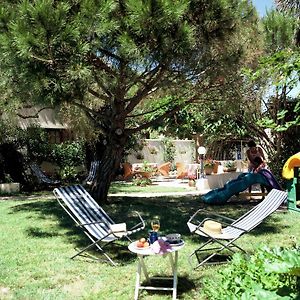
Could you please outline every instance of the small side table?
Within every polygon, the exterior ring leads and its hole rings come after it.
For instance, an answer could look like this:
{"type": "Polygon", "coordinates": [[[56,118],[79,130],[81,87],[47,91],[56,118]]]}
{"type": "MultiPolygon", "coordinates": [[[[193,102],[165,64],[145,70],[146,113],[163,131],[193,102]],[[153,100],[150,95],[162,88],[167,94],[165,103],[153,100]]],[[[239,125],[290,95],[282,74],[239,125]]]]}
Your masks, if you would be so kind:
{"type": "Polygon", "coordinates": [[[175,245],[171,247],[171,251],[166,254],[169,258],[172,270],[172,277],[152,277],[150,278],[145,264],[144,257],[154,255],[159,255],[163,256],[164,255],[154,253],[151,248],[144,249],[140,249],[135,246],[136,242],[132,242],[128,247],[130,251],[137,254],[138,259],[138,263],[136,275],[136,279],[134,299],[137,300],[139,291],[143,289],[148,290],[157,290],[172,291],[172,298],[173,300],[177,298],[177,273],[178,255],[178,251],[184,247],[184,242],[180,245],[175,245]],[[151,286],[151,279],[157,279],[155,280],[164,279],[169,279],[173,280],[173,287],[157,287],[151,286]],[[144,286],[141,285],[141,272],[142,270],[146,281],[150,285],[144,286]]]}

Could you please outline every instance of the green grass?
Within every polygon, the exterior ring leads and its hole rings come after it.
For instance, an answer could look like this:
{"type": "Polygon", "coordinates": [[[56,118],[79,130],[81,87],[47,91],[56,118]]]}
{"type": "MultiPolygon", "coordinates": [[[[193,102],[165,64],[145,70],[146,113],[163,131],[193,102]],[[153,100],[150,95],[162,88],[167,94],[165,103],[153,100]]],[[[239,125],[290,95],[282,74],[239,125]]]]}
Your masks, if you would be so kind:
{"type": "Polygon", "coordinates": [[[135,185],[131,182],[126,183],[120,182],[113,182],[110,187],[109,193],[113,194],[120,193],[151,193],[180,192],[185,192],[188,190],[192,190],[191,188],[185,187],[178,187],[160,186],[154,183],[155,184],[144,186],[137,186],[135,185]]]}
{"type": "MultiPolygon", "coordinates": [[[[136,256],[128,252],[125,241],[121,246],[109,247],[109,253],[114,257],[120,266],[114,267],[105,263],[92,261],[85,258],[69,259],[75,252],[74,248],[86,246],[88,241],[83,234],[79,231],[53,198],[42,195],[30,200],[19,198],[13,198],[0,201],[0,222],[1,234],[0,257],[0,299],[45,300],[103,299],[133,299],[134,293],[136,265],[137,261],[136,256]]],[[[217,266],[203,267],[195,271],[190,267],[187,259],[189,254],[199,243],[199,239],[190,235],[186,223],[190,215],[197,209],[206,206],[195,198],[182,197],[170,198],[158,198],[136,199],[132,198],[112,199],[104,208],[116,222],[126,220],[130,215],[130,211],[137,210],[148,221],[147,228],[144,233],[137,233],[136,238],[147,236],[147,232],[150,228],[149,222],[153,216],[158,215],[161,220],[161,234],[180,232],[187,244],[179,253],[179,263],[178,267],[179,281],[178,290],[180,299],[206,299],[203,293],[203,279],[210,278],[214,280],[216,272],[225,265],[217,266]]],[[[274,214],[254,230],[240,239],[239,244],[251,254],[261,245],[276,246],[287,246],[292,244],[295,236],[299,240],[300,214],[289,212],[279,212],[274,214]]],[[[252,204],[246,203],[233,203],[221,206],[207,206],[208,209],[236,218],[249,209],[252,204]]],[[[169,260],[161,257],[147,257],[146,262],[152,274],[165,274],[169,269],[169,260]]],[[[170,293],[148,292],[142,291],[140,299],[171,299],[170,293]]]]}

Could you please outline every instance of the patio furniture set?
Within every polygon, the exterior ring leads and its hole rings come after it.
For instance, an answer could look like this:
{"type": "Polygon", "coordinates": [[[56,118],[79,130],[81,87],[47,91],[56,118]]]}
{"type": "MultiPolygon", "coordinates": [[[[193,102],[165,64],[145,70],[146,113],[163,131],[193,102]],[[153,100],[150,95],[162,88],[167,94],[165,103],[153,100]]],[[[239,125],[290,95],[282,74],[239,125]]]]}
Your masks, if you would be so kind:
{"type": "MultiPolygon", "coordinates": [[[[139,213],[135,212],[138,221],[132,228],[128,229],[126,222],[116,224],[102,208],[81,185],[72,185],[74,186],[59,187],[54,189],[54,194],[60,204],[66,212],[83,231],[90,240],[92,242],[72,256],[72,259],[80,255],[85,255],[90,248],[95,247],[103,254],[106,260],[113,265],[117,265],[106,251],[106,246],[123,238],[127,239],[130,243],[128,247],[131,252],[137,254],[138,260],[134,298],[138,300],[138,294],[141,289],[152,290],[159,290],[172,291],[172,298],[176,300],[177,294],[177,275],[178,253],[184,246],[183,240],[180,244],[170,244],[168,250],[165,254],[169,257],[172,271],[172,287],[158,286],[149,285],[152,278],[150,278],[144,260],[145,256],[159,255],[152,247],[144,249],[137,248],[135,243],[130,238],[131,235],[145,229],[145,222],[139,213]],[[142,272],[148,285],[141,285],[141,278],[142,272]]],[[[240,237],[249,232],[262,222],[280,206],[283,202],[287,200],[287,192],[274,189],[260,203],[236,220],[215,214],[208,215],[206,211],[201,209],[195,212],[186,223],[191,233],[207,240],[189,256],[189,261],[195,269],[207,263],[212,263],[212,258],[226,250],[233,254],[236,249],[245,252],[242,248],[235,243],[240,237]],[[200,255],[205,252],[211,253],[203,259],[200,255]],[[194,267],[193,260],[196,257],[197,263],[194,267]]]]}

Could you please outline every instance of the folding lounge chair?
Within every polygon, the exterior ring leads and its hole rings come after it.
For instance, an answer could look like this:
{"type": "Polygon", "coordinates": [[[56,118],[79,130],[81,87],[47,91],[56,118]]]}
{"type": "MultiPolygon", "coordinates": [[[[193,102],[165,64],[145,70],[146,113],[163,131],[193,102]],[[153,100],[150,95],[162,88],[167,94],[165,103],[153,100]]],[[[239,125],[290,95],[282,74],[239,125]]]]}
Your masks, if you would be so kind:
{"type": "Polygon", "coordinates": [[[85,180],[84,180],[83,184],[85,185],[85,184],[89,185],[93,184],[94,180],[95,180],[100,163],[100,161],[92,161],[90,167],[89,173],[85,180]]]}
{"type": "Polygon", "coordinates": [[[115,224],[111,218],[107,214],[81,185],[74,185],[63,187],[55,188],[53,192],[60,204],[68,214],[90,239],[93,242],[71,257],[74,258],[94,246],[97,247],[111,264],[116,265],[114,262],[104,250],[104,247],[113,242],[122,238],[126,238],[131,241],[129,237],[132,234],[145,228],[145,222],[137,211],[139,222],[129,230],[126,229],[126,223],[115,224]]]}
{"type": "Polygon", "coordinates": [[[124,175],[123,176],[124,180],[126,180],[131,179],[134,174],[133,175],[132,165],[130,163],[126,162],[122,164],[122,165],[124,171],[124,175]]]}
{"type": "Polygon", "coordinates": [[[159,166],[158,167],[158,173],[159,173],[164,176],[167,177],[169,176],[169,173],[171,168],[171,164],[172,163],[168,162],[163,164],[159,166]]]}
{"type": "Polygon", "coordinates": [[[250,231],[261,223],[281,205],[287,198],[287,192],[274,189],[272,189],[265,199],[246,213],[236,220],[210,212],[205,211],[204,209],[200,209],[193,215],[191,217],[187,223],[190,231],[200,236],[207,238],[207,241],[204,243],[189,256],[189,261],[192,266],[192,261],[195,256],[197,258],[198,264],[193,268],[195,269],[204,264],[212,264],[211,260],[214,256],[227,249],[229,252],[234,253],[233,247],[245,252],[242,248],[236,245],[235,241],[244,234],[250,231]],[[209,232],[203,227],[204,223],[209,220],[220,222],[223,228],[219,233],[213,233],[209,232]],[[196,219],[198,214],[210,214],[214,218],[207,217],[200,221],[196,219]],[[201,259],[200,255],[208,250],[211,254],[202,260],[201,259]]]}
{"type": "Polygon", "coordinates": [[[177,162],[176,165],[177,174],[176,177],[178,179],[183,179],[187,177],[188,175],[187,169],[187,165],[183,163],[179,162],[177,162]]]}
{"type": "Polygon", "coordinates": [[[46,176],[42,170],[39,167],[36,163],[34,163],[30,165],[32,172],[36,177],[38,180],[40,184],[46,184],[44,185],[54,186],[60,184],[60,181],[58,180],[54,180],[46,176]]]}

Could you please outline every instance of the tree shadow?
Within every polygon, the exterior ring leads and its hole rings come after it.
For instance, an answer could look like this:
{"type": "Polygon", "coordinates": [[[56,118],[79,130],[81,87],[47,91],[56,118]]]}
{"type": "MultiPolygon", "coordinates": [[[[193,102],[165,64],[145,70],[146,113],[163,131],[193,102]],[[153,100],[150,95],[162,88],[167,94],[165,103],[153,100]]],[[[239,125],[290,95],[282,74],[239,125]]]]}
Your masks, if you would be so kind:
{"type": "Polygon", "coordinates": [[[56,231],[49,232],[49,231],[42,230],[41,228],[35,227],[31,227],[27,229],[26,232],[29,237],[40,238],[49,238],[62,235],[63,234],[60,234],[56,231]]]}
{"type": "MultiPolygon", "coordinates": [[[[177,293],[178,296],[181,296],[190,291],[195,289],[196,287],[194,280],[190,280],[188,276],[178,276],[177,293]]],[[[172,288],[173,284],[173,278],[171,277],[167,279],[160,274],[154,274],[155,279],[151,279],[150,283],[152,287],[157,287],[155,288],[161,287],[172,288]]],[[[148,294],[151,295],[157,294],[162,295],[169,295],[173,291],[155,290],[147,290],[144,295],[148,294]]],[[[144,286],[149,286],[149,282],[143,281],[141,285],[144,286]]],[[[143,298],[147,298],[145,297],[140,297],[143,298]]]]}
{"type": "MultiPolygon", "coordinates": [[[[199,237],[195,235],[191,235],[186,224],[192,214],[200,208],[205,208],[208,212],[212,212],[227,216],[235,220],[253,207],[256,203],[228,203],[225,205],[211,205],[205,204],[199,200],[188,197],[172,198],[168,197],[150,198],[136,198],[125,197],[123,198],[111,198],[109,203],[101,206],[116,223],[126,222],[128,228],[135,224],[137,220],[133,212],[137,210],[146,221],[146,228],[132,236],[132,239],[148,236],[148,232],[151,228],[149,223],[154,216],[160,216],[161,228],[160,233],[163,235],[176,232],[181,233],[183,239],[188,239],[199,244],[199,237]]],[[[62,234],[64,239],[73,244],[77,248],[83,248],[91,242],[74,223],[54,198],[42,200],[31,200],[28,202],[15,205],[10,212],[14,214],[26,211],[33,212],[32,218],[49,219],[50,216],[59,221],[49,232],[42,227],[31,227],[26,230],[29,236],[41,238],[49,238],[60,235],[58,228],[67,229],[66,233],[62,234]]],[[[280,233],[282,229],[282,223],[279,227],[279,218],[272,216],[251,232],[252,235],[263,235],[267,233],[280,233]]],[[[120,248],[113,245],[107,248],[111,255],[121,263],[126,262],[133,261],[136,256],[131,253],[127,248],[128,242],[122,240],[120,248]]],[[[201,217],[207,217],[204,213],[201,217]]]]}

